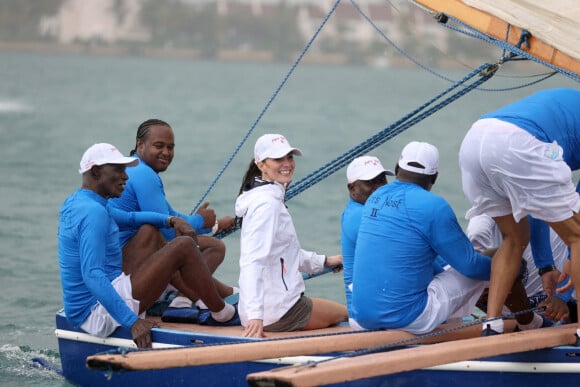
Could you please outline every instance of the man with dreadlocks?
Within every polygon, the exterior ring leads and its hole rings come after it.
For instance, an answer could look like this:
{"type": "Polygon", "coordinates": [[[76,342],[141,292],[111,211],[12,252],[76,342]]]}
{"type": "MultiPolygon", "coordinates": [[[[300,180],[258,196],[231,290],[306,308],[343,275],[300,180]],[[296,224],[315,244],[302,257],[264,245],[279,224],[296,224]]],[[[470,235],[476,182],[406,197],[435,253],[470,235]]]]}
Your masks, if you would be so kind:
{"type": "MultiPolygon", "coordinates": [[[[128,172],[129,178],[125,190],[120,198],[111,200],[109,205],[129,212],[150,211],[165,214],[186,220],[197,234],[214,233],[232,228],[235,220],[228,215],[219,219],[207,201],[199,208],[196,214],[188,215],[175,211],[167,200],[159,173],[167,170],[173,159],[175,143],[173,130],[169,124],[159,119],[149,119],[140,124],[137,131],[135,148],[129,153],[140,160],[139,165],[128,172]]],[[[138,264],[141,258],[149,255],[174,238],[175,234],[172,229],[157,229],[148,225],[137,228],[121,230],[120,238],[123,249],[123,268],[130,272],[133,266],[138,264]]],[[[202,256],[213,274],[225,257],[225,244],[219,239],[209,236],[197,235],[202,256]]],[[[169,306],[174,312],[181,316],[175,309],[187,309],[192,307],[192,300],[178,295],[169,306]]],[[[226,297],[235,293],[237,289],[214,280],[221,296],[226,297]]],[[[201,309],[207,308],[199,299],[196,305],[201,309]]],[[[180,278],[174,278],[174,286],[179,287],[180,278]]],[[[172,318],[169,312],[164,320],[169,322],[172,318]]]]}

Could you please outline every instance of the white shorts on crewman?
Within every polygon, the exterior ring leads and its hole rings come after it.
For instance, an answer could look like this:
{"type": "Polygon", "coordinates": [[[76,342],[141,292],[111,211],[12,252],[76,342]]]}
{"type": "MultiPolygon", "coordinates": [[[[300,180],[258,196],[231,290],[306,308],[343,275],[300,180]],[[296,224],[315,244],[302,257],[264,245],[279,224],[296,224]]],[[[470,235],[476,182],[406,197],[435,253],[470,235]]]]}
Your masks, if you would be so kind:
{"type": "Polygon", "coordinates": [[[478,119],[467,133],[461,145],[459,156],[463,190],[472,207],[466,214],[467,220],[476,215],[485,214],[494,217],[512,214],[517,222],[528,215],[550,222],[559,222],[571,217],[580,210],[580,198],[572,181],[572,172],[562,158],[563,150],[557,143],[546,143],[540,141],[524,130],[512,124],[496,119],[478,119]]]}
{"type": "Polygon", "coordinates": [[[427,289],[428,295],[428,299],[426,307],[416,320],[401,330],[416,334],[424,334],[432,331],[440,325],[446,323],[461,322],[463,317],[471,314],[476,304],[484,289],[489,286],[489,281],[477,280],[466,277],[452,268],[450,268],[434,277],[427,289]]]}
{"type": "MultiPolygon", "coordinates": [[[[99,302],[87,318],[80,327],[81,329],[90,334],[99,337],[106,337],[112,334],[120,325],[99,302]]],[[[132,288],[130,278],[131,277],[123,273],[112,281],[112,285],[131,310],[136,314],[139,314],[139,310],[140,302],[132,298],[132,288]]]]}

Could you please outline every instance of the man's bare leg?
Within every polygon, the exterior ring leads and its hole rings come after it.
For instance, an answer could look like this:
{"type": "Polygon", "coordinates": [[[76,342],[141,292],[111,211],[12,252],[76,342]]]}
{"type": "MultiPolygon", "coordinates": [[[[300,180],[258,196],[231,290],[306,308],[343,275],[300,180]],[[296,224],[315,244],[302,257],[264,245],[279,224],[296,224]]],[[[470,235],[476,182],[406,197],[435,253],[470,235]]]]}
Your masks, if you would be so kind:
{"type": "MultiPolygon", "coordinates": [[[[561,222],[549,223],[549,224],[569,247],[570,249],[570,270],[568,274],[570,275],[571,283],[574,286],[580,286],[580,214],[575,212],[572,217],[561,222]]],[[[578,329],[580,332],[580,307],[577,312],[578,318],[578,329]]]]}
{"type": "MultiPolygon", "coordinates": [[[[506,301],[508,294],[513,286],[519,271],[523,252],[529,242],[529,223],[526,217],[517,224],[512,215],[508,215],[494,218],[500,229],[503,238],[502,243],[493,257],[491,265],[491,274],[488,298],[487,313],[488,318],[500,317],[502,313],[502,308],[506,301]]],[[[503,332],[503,323],[501,320],[491,321],[491,328],[499,332],[503,332]]]]}
{"type": "Polygon", "coordinates": [[[211,273],[203,260],[194,240],[188,237],[178,237],[147,258],[143,259],[142,264],[131,273],[131,280],[133,288],[133,296],[141,302],[140,312],[147,310],[159,297],[171,280],[175,272],[179,272],[181,277],[189,286],[178,289],[188,298],[199,296],[212,312],[218,313],[224,309],[226,305],[216,289],[211,273]]]}

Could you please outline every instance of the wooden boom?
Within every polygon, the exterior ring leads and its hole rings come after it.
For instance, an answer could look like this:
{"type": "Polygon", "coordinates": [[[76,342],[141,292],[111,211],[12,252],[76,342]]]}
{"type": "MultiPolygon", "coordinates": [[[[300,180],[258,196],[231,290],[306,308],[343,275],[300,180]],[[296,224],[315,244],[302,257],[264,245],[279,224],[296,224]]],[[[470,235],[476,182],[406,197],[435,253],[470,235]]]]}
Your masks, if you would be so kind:
{"type": "MultiPolygon", "coordinates": [[[[460,0],[411,0],[416,3],[425,6],[433,11],[443,13],[452,16],[477,30],[495,38],[501,41],[505,41],[511,45],[516,45],[520,38],[522,30],[521,26],[510,24],[500,18],[483,11],[467,5],[460,0]],[[509,26],[509,34],[506,40],[506,34],[509,26]]],[[[528,49],[524,44],[520,48],[535,57],[543,61],[578,74],[580,74],[580,62],[572,56],[537,38],[531,30],[531,35],[529,42],[530,46],[528,49]]]]}

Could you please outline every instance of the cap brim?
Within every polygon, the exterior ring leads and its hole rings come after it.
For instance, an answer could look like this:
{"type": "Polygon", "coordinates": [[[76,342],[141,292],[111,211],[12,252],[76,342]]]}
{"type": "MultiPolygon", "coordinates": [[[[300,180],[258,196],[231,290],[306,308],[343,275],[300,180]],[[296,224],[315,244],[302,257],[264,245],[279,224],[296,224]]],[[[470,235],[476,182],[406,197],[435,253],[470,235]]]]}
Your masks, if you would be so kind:
{"type": "Polygon", "coordinates": [[[356,180],[362,180],[367,181],[371,180],[375,178],[381,174],[384,173],[389,176],[393,176],[396,175],[390,170],[386,169],[384,170],[379,172],[371,173],[368,172],[357,178],[356,180]]]}
{"type": "Polygon", "coordinates": [[[302,156],[302,152],[300,149],[296,148],[291,148],[291,149],[281,154],[274,154],[270,156],[265,157],[275,159],[281,158],[289,154],[292,154],[298,156],[302,156]]]}
{"type": "Polygon", "coordinates": [[[128,157],[123,157],[121,158],[109,161],[106,164],[124,165],[128,167],[133,167],[138,165],[139,164],[139,160],[138,158],[128,157]]]}

